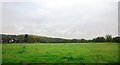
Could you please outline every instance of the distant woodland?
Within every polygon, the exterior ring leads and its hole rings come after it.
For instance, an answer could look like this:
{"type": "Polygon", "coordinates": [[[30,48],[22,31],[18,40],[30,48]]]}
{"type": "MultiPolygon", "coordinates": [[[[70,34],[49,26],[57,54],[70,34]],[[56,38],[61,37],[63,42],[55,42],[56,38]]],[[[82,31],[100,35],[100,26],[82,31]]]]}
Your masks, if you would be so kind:
{"type": "Polygon", "coordinates": [[[120,37],[113,37],[110,35],[109,35],[98,37],[92,39],[86,40],[88,39],[82,39],[84,38],[80,39],[70,39],[56,38],[48,37],[44,36],[40,36],[28,34],[16,35],[10,35],[4,34],[0,34],[1,38],[0,39],[0,43],[80,43],[95,42],[115,42],[120,43],[120,37]]]}

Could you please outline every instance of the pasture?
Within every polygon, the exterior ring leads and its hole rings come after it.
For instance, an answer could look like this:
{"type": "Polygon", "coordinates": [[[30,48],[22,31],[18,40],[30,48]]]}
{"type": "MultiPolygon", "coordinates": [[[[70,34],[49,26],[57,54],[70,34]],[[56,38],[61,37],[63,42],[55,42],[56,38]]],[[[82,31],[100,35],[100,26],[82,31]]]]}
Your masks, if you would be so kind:
{"type": "Polygon", "coordinates": [[[1,44],[2,46],[2,63],[20,63],[24,62],[33,63],[117,63],[118,61],[118,44],[116,43],[41,43],[25,44],[26,43],[21,44],[15,43],[17,44],[1,44]]]}

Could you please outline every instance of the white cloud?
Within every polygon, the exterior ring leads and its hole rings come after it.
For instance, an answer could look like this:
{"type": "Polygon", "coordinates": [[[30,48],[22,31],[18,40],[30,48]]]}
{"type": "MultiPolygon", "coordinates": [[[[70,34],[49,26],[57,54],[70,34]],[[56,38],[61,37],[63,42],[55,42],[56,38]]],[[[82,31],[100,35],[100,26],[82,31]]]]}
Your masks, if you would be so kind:
{"type": "Polygon", "coordinates": [[[102,1],[107,2],[118,2],[120,0],[0,0],[3,2],[42,2],[40,1],[45,2],[43,1],[47,2],[46,1],[52,2],[56,2],[54,3],[59,2],[65,1],[63,2],[68,1],[72,1],[72,2],[76,1],[79,2],[77,1],[82,2],[94,2],[92,1],[97,2],[95,1],[100,2],[104,2],[102,1]]]}
{"type": "Polygon", "coordinates": [[[55,37],[72,38],[92,38],[96,36],[102,36],[100,35],[110,34],[114,36],[117,35],[117,23],[118,25],[117,20],[118,20],[117,15],[118,14],[117,2],[108,2],[108,0],[104,1],[99,0],[95,1],[91,0],[87,1],[89,0],[40,0],[40,2],[11,2],[3,3],[3,33],[10,33],[14,34],[25,33],[29,33],[42,35],[46,35],[55,37]]]}

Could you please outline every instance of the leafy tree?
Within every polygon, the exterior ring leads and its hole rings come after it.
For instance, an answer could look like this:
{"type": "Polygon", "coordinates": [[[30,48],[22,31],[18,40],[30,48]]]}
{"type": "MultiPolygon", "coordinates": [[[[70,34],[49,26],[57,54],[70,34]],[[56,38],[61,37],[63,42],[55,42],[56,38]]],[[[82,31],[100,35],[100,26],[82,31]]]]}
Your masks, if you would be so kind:
{"type": "Polygon", "coordinates": [[[113,39],[111,35],[106,35],[104,39],[104,37],[98,37],[91,39],[93,40],[79,39],[69,39],[55,38],[47,37],[43,36],[31,35],[26,34],[24,35],[10,35],[0,34],[2,35],[2,39],[0,39],[1,42],[2,40],[2,43],[24,43],[22,42],[29,43],[77,43],[90,42],[120,42],[120,37],[115,37],[113,39]],[[14,41],[11,41],[12,40],[14,41]]]}
{"type": "Polygon", "coordinates": [[[96,37],[98,38],[93,38],[93,40],[91,41],[96,42],[105,42],[105,38],[103,37],[96,37]]]}
{"type": "Polygon", "coordinates": [[[120,43],[120,37],[114,37],[113,39],[113,43],[114,42],[120,43]]]}
{"type": "Polygon", "coordinates": [[[87,40],[85,39],[80,39],[80,42],[84,43],[82,42],[87,42],[87,40]]]}
{"type": "Polygon", "coordinates": [[[25,34],[24,38],[24,42],[28,42],[28,34],[25,34]]]}
{"type": "Polygon", "coordinates": [[[107,35],[105,36],[106,42],[112,42],[112,36],[111,35],[107,35]]]}

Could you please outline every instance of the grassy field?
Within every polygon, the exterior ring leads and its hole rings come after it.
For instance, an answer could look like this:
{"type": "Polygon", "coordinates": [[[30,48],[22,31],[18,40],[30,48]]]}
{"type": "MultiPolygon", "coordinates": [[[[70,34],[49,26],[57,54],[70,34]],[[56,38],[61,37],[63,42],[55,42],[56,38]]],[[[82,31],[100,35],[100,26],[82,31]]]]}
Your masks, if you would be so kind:
{"type": "Polygon", "coordinates": [[[116,63],[118,60],[118,44],[116,43],[74,43],[62,44],[58,43],[54,44],[40,44],[34,43],[36,44],[3,44],[2,47],[2,58],[3,56],[2,62],[5,63],[19,63],[23,62],[38,63],[116,63]]]}

